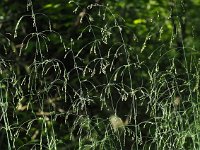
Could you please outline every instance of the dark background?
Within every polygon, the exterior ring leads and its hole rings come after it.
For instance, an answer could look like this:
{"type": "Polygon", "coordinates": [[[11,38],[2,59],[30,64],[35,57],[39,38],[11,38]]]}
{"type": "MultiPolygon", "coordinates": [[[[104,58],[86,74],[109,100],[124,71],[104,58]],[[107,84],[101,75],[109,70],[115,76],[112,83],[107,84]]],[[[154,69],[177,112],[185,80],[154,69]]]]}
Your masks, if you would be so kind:
{"type": "Polygon", "coordinates": [[[0,144],[3,149],[48,149],[101,149],[187,149],[199,147],[198,135],[199,129],[198,117],[199,79],[199,29],[200,19],[198,13],[200,6],[200,1],[196,0],[189,1],[183,0],[171,1],[157,0],[104,0],[72,1],[56,0],[36,1],[2,0],[0,4],[0,75],[1,117],[0,144]],[[129,118],[129,124],[123,129],[114,132],[108,118],[116,113],[124,122],[129,118]],[[174,101],[180,97],[180,104],[174,101]]]}

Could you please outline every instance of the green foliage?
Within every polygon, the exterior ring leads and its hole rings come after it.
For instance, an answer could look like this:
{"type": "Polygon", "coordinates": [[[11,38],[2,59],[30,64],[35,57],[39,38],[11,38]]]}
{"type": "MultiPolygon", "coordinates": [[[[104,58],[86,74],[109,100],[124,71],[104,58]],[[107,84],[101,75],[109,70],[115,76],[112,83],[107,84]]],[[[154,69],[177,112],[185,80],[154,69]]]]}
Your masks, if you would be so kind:
{"type": "Polygon", "coordinates": [[[35,1],[27,0],[27,2],[3,0],[0,5],[0,26],[1,30],[0,37],[1,42],[0,63],[0,143],[2,149],[16,149],[20,150],[33,149],[63,150],[68,149],[85,149],[115,150],[166,149],[200,149],[199,132],[200,128],[199,119],[199,77],[200,69],[198,31],[199,22],[198,11],[200,6],[198,0],[188,1],[180,0],[174,1],[148,0],[126,0],[104,1],[100,0],[90,1],[73,0],[68,2],[59,0],[51,1],[35,1]]]}

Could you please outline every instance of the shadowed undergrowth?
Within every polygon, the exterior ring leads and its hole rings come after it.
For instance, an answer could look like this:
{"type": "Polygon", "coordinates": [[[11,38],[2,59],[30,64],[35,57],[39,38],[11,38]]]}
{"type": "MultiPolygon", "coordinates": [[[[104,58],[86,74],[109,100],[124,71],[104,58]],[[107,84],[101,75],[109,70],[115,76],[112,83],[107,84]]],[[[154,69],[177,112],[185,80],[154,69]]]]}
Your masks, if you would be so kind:
{"type": "MultiPolygon", "coordinates": [[[[74,7],[74,13],[79,15],[75,22],[79,29],[78,34],[68,39],[52,28],[50,20],[46,14],[35,12],[33,2],[27,1],[27,15],[21,16],[16,24],[12,40],[1,34],[5,53],[1,52],[0,61],[0,90],[1,124],[0,143],[3,149],[16,149],[20,150],[33,149],[63,150],[68,149],[114,149],[131,149],[135,150],[144,149],[164,149],[199,149],[199,134],[200,128],[199,117],[199,75],[200,69],[199,52],[194,48],[184,46],[184,41],[178,36],[183,36],[180,31],[174,32],[173,24],[165,24],[159,17],[154,20],[135,20],[135,26],[140,29],[143,22],[150,26],[142,33],[144,37],[134,36],[132,45],[126,34],[132,29],[123,18],[116,14],[114,9],[109,5],[104,5],[98,3],[89,5],[81,11],[81,4],[72,1],[68,4],[74,7]],[[31,28],[30,33],[24,34],[21,30],[27,24],[26,28],[31,28]],[[176,39],[182,42],[182,47],[178,47],[176,39]],[[167,36],[164,32],[169,32],[172,34],[167,36]],[[19,45],[12,44],[19,40],[19,45]],[[143,40],[142,44],[136,41],[143,40]]],[[[177,22],[181,24],[181,20],[171,20],[177,22]]],[[[169,10],[171,15],[174,10],[169,10]]],[[[177,30],[183,26],[179,25],[177,30]]]]}

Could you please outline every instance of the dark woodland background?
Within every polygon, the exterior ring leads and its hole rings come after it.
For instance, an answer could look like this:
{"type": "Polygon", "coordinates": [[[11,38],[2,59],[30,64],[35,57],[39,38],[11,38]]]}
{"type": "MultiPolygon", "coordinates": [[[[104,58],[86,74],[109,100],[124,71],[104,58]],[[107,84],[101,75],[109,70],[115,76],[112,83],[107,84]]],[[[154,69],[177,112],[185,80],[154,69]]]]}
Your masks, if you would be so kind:
{"type": "Polygon", "coordinates": [[[198,138],[199,124],[195,122],[199,111],[198,107],[199,89],[199,51],[200,19],[199,15],[200,5],[200,0],[83,0],[75,0],[70,2],[66,0],[35,0],[31,1],[9,0],[1,0],[0,5],[0,87],[1,105],[0,126],[0,149],[41,149],[85,149],[158,149],[161,145],[167,145],[159,149],[188,149],[198,148],[199,144],[193,141],[194,137],[198,138]],[[125,127],[126,133],[122,129],[116,134],[112,129],[108,118],[115,113],[124,121],[129,117],[129,124],[125,127]],[[183,133],[188,127],[193,129],[195,137],[186,135],[180,148],[174,132],[183,133]],[[163,139],[159,146],[155,135],[163,139]],[[96,142],[92,148],[86,146],[96,142]],[[165,118],[165,107],[168,114],[165,118]],[[120,144],[124,139],[126,144],[120,144]],[[174,101],[181,98],[181,102],[174,101]],[[164,133],[166,127],[168,132],[164,133]],[[104,141],[103,145],[98,144],[104,141]],[[191,128],[195,124],[195,129],[191,128]],[[182,124],[187,121],[186,125],[182,124]]]}

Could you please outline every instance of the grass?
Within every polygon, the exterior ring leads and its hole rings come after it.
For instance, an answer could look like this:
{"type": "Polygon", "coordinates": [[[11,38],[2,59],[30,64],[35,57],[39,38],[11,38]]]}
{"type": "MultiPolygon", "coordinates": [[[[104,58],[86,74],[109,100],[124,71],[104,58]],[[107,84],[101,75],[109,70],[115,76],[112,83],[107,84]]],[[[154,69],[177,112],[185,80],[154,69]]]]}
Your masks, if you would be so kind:
{"type": "MultiPolygon", "coordinates": [[[[19,50],[11,55],[18,55],[13,59],[1,57],[0,92],[1,124],[0,145],[9,150],[14,149],[22,150],[29,149],[46,149],[50,150],[71,149],[83,149],[87,150],[92,149],[131,149],[136,150],[145,149],[167,149],[199,149],[199,132],[200,128],[199,117],[199,67],[198,51],[189,47],[183,47],[184,52],[182,62],[178,57],[175,48],[169,45],[174,42],[172,38],[168,43],[163,43],[168,46],[159,46],[149,53],[147,49],[151,49],[150,38],[155,36],[153,31],[148,32],[144,42],[141,46],[134,46],[127,44],[124,35],[125,27],[121,18],[115,15],[108,6],[98,5],[91,5],[87,8],[95,11],[99,10],[99,17],[88,14],[82,14],[81,20],[86,20],[87,24],[82,30],[78,38],[65,41],[60,34],[52,30],[50,21],[47,30],[38,31],[37,16],[34,11],[32,3],[29,1],[28,6],[32,13],[29,17],[32,17],[33,25],[35,32],[26,35],[19,50]],[[65,55],[60,59],[48,56],[51,50],[50,46],[55,38],[59,39],[59,44],[62,45],[65,55]],[[20,62],[26,57],[29,52],[33,55],[28,61],[20,62]],[[95,24],[96,19],[101,19],[101,24],[95,24]],[[80,47],[77,46],[82,40],[84,44],[80,47]]],[[[17,23],[15,30],[14,37],[18,38],[18,30],[25,16],[22,16],[17,23]]]]}

